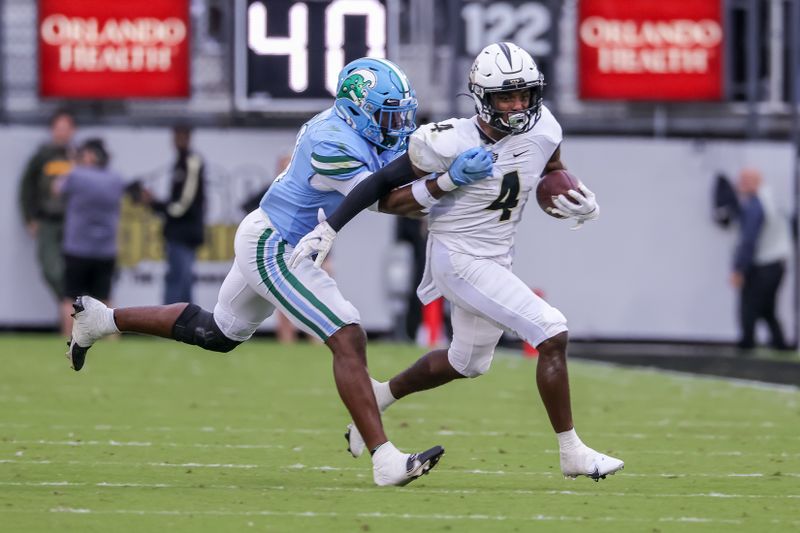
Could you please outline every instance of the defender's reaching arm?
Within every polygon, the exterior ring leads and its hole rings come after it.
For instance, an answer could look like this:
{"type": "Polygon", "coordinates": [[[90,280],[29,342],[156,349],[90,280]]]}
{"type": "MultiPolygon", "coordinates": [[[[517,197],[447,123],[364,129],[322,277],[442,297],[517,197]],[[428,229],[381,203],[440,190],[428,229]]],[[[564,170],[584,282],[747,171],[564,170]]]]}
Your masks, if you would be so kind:
{"type": "MultiPolygon", "coordinates": [[[[297,266],[303,258],[317,253],[315,265],[319,267],[328,253],[338,231],[361,211],[399,187],[404,186],[426,173],[414,166],[408,155],[404,154],[363,181],[352,190],[334,213],[298,242],[289,261],[290,268],[297,266]]],[[[465,151],[455,159],[448,172],[437,177],[434,184],[429,185],[425,182],[419,182],[424,188],[424,192],[417,186],[419,201],[412,186],[410,191],[399,193],[396,199],[388,201],[384,206],[393,213],[401,214],[405,212],[411,213],[425,207],[423,193],[428,192],[433,201],[447,192],[487,177],[492,173],[492,154],[483,148],[476,147],[465,151]],[[414,203],[409,197],[408,193],[415,197],[414,203]]]]}

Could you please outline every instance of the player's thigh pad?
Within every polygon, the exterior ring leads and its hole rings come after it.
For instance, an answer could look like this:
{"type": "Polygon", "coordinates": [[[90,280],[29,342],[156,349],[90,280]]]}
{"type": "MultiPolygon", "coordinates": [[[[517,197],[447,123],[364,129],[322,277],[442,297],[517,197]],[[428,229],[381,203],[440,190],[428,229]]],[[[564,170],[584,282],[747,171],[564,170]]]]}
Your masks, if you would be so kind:
{"type": "Polygon", "coordinates": [[[238,261],[234,260],[230,270],[223,282],[218,294],[218,299],[213,312],[215,322],[224,335],[230,339],[242,342],[250,338],[262,322],[273,313],[275,306],[260,293],[252,288],[241,270],[238,261]]]}
{"type": "Polygon", "coordinates": [[[313,261],[307,258],[291,271],[286,262],[293,249],[271,225],[264,212],[259,209],[247,216],[240,226],[235,239],[236,261],[249,286],[271,304],[279,309],[300,329],[324,341],[345,325],[360,323],[360,317],[355,307],[342,296],[335,282],[324,270],[314,267],[313,261]]]}
{"type": "Polygon", "coordinates": [[[483,318],[498,327],[512,332],[534,346],[562,332],[567,331],[566,319],[562,313],[538,296],[505,265],[491,258],[480,258],[450,251],[441,243],[434,241],[431,251],[431,264],[432,274],[437,287],[451,303],[483,318]]]}
{"type": "Polygon", "coordinates": [[[448,360],[453,368],[462,375],[472,378],[483,374],[489,370],[493,357],[495,348],[502,334],[502,330],[479,316],[454,304],[451,316],[453,331],[453,338],[448,353],[448,360]]]}

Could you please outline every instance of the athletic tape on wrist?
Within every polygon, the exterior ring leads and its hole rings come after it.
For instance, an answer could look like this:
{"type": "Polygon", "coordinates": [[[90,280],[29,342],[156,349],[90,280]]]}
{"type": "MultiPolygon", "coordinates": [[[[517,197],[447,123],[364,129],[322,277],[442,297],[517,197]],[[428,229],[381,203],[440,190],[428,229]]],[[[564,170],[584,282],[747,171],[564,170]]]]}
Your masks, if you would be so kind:
{"type": "Polygon", "coordinates": [[[455,184],[447,171],[446,173],[439,175],[437,179],[437,183],[440,189],[447,192],[455,190],[458,186],[456,183],[455,184]]]}
{"type": "Polygon", "coordinates": [[[426,184],[427,180],[425,179],[421,179],[414,182],[411,187],[412,194],[414,198],[423,208],[427,209],[438,203],[438,199],[432,196],[426,184]]]}

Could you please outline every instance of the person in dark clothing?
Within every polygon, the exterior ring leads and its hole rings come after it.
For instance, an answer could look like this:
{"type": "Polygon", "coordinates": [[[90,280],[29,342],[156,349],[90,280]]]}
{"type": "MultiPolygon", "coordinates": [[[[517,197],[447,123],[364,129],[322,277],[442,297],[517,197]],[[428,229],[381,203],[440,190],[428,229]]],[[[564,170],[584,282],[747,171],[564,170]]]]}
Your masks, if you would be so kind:
{"type": "Polygon", "coordinates": [[[397,217],[396,224],[396,242],[407,242],[412,248],[412,271],[406,299],[404,332],[407,338],[413,342],[417,336],[417,332],[422,320],[422,305],[417,296],[416,289],[422,279],[425,266],[425,259],[427,235],[427,225],[425,220],[403,217],[397,217]]]}
{"type": "Polygon", "coordinates": [[[738,346],[746,350],[754,348],[756,344],[755,333],[757,320],[764,319],[770,331],[770,345],[776,349],[786,349],[787,345],[781,324],[776,313],[776,298],[785,270],[785,264],[791,249],[787,220],[779,213],[769,192],[762,184],[762,175],[757,169],[747,168],[741,171],[737,186],[741,199],[739,215],[740,237],[735,251],[731,285],[740,291],[739,316],[741,334],[738,346]]]}
{"type": "MultiPolygon", "coordinates": [[[[58,110],[52,117],[50,123],[51,140],[39,147],[28,162],[20,182],[19,199],[23,219],[29,234],[37,241],[37,257],[43,277],[51,292],[59,303],[63,297],[63,280],[64,264],[61,251],[61,242],[63,237],[64,211],[63,201],[57,196],[52,194],[52,186],[55,179],[66,174],[71,170],[73,150],[71,145],[75,130],[74,116],[66,110],[58,110]]],[[[71,320],[68,314],[62,313],[60,319],[62,333],[69,333],[71,320]]]]}
{"type": "Polygon", "coordinates": [[[120,175],[108,169],[109,156],[102,139],[88,139],[78,149],[77,165],[69,174],[59,177],[53,184],[53,193],[62,197],[65,205],[65,227],[62,248],[65,262],[63,307],[66,313],[72,312],[72,302],[77,296],[88,294],[105,302],[109,301],[117,251],[117,236],[120,214],[120,207],[125,185],[120,175]]]}
{"type": "MultiPolygon", "coordinates": [[[[170,195],[167,201],[150,201],[150,206],[164,217],[164,235],[168,268],[165,279],[164,303],[193,302],[192,289],[194,279],[193,268],[197,249],[204,241],[205,173],[204,163],[201,156],[191,150],[191,129],[184,126],[176,126],[173,130],[174,145],[177,151],[177,157],[172,173],[170,195]]],[[[148,193],[146,197],[153,198],[148,193]]]]}

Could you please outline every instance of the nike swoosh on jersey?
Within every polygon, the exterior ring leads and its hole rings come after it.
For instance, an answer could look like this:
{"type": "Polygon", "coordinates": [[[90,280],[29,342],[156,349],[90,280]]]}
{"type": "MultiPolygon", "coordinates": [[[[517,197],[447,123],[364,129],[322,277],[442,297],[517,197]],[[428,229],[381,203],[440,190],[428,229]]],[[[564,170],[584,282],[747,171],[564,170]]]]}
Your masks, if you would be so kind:
{"type": "Polygon", "coordinates": [[[512,154],[514,158],[524,154],[525,153],[526,153],[530,150],[526,150],[521,152],[512,154]]]}

